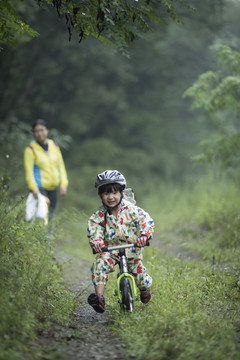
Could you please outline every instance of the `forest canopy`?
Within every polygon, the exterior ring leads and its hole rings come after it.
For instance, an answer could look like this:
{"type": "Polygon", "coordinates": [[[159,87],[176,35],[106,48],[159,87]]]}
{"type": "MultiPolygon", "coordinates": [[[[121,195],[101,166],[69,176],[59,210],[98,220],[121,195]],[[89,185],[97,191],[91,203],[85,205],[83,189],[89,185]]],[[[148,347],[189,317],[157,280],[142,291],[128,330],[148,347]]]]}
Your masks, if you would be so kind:
{"type": "MultiPolygon", "coordinates": [[[[81,1],[53,0],[35,0],[35,3],[42,8],[48,9],[52,7],[56,9],[57,14],[65,19],[66,26],[68,31],[70,41],[73,32],[77,34],[80,42],[85,39],[90,35],[102,41],[106,44],[110,44],[122,49],[129,46],[144,33],[152,31],[152,24],[156,23],[160,25],[166,24],[170,19],[178,21],[176,6],[189,6],[185,0],[117,0],[112,1],[106,0],[85,0],[81,1]]],[[[0,18],[1,22],[0,37],[0,44],[14,45],[17,40],[17,36],[25,34],[32,36],[36,36],[37,32],[27,24],[23,19],[26,8],[29,6],[27,1],[15,1],[3,0],[0,4],[0,18]]]]}

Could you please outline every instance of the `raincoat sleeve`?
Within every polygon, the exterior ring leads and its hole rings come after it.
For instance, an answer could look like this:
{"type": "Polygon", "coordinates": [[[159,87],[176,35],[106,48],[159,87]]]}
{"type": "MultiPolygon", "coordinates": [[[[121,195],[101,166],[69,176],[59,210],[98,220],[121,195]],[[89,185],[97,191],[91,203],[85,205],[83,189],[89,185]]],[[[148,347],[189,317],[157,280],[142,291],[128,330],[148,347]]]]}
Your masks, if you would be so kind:
{"type": "Polygon", "coordinates": [[[141,208],[137,207],[137,212],[135,212],[135,217],[134,221],[138,228],[140,236],[145,235],[149,238],[147,239],[151,239],[153,235],[155,226],[153,220],[149,214],[141,208]]]}
{"type": "Polygon", "coordinates": [[[68,185],[68,181],[67,174],[64,162],[61,151],[58,145],[56,144],[55,144],[57,148],[58,155],[58,159],[60,175],[60,186],[67,187],[68,185]]]}
{"type": "Polygon", "coordinates": [[[30,190],[32,191],[38,189],[38,187],[34,178],[34,174],[33,170],[34,166],[34,153],[33,149],[30,144],[25,150],[24,153],[24,165],[26,181],[29,189],[30,190]]]}
{"type": "Polygon", "coordinates": [[[105,232],[105,226],[104,213],[100,211],[98,211],[91,216],[88,221],[88,235],[90,246],[93,247],[99,245],[104,246],[105,232]]]}

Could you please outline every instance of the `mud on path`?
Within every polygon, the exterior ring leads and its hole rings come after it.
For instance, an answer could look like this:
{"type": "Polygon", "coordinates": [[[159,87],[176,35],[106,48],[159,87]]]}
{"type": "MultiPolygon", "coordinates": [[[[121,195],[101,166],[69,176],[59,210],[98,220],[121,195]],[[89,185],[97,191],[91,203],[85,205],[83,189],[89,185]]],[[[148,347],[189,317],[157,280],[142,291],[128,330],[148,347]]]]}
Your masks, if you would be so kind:
{"type": "Polygon", "coordinates": [[[87,302],[87,297],[93,290],[93,286],[91,282],[91,276],[90,269],[91,263],[84,262],[69,255],[62,253],[57,253],[57,261],[63,264],[65,278],[67,286],[71,293],[78,298],[78,304],[72,323],[65,327],[53,324],[49,330],[40,334],[39,340],[40,344],[50,349],[47,355],[41,359],[74,360],[80,359],[83,360],[101,360],[105,359],[118,360],[124,360],[124,345],[119,343],[119,339],[116,339],[108,327],[108,311],[102,314],[98,314],[91,308],[87,302]]]}

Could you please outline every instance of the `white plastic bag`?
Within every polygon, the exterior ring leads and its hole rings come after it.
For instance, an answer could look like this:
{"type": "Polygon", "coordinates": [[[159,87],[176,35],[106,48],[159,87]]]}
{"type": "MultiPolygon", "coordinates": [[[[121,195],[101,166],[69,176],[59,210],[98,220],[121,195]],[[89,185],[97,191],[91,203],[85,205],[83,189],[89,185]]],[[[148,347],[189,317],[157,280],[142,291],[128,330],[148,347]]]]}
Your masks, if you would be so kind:
{"type": "Polygon", "coordinates": [[[28,195],[26,203],[26,212],[25,217],[26,221],[31,221],[35,219],[35,217],[37,209],[37,200],[34,196],[32,192],[28,195]]]}
{"type": "Polygon", "coordinates": [[[38,201],[36,213],[36,218],[42,219],[46,220],[48,216],[48,207],[49,199],[45,196],[40,193],[38,193],[38,201]]]}
{"type": "Polygon", "coordinates": [[[36,199],[31,191],[28,196],[26,203],[26,212],[25,217],[26,221],[32,221],[36,218],[44,219],[44,222],[46,226],[48,222],[49,199],[40,193],[39,192],[37,197],[36,199]]]}

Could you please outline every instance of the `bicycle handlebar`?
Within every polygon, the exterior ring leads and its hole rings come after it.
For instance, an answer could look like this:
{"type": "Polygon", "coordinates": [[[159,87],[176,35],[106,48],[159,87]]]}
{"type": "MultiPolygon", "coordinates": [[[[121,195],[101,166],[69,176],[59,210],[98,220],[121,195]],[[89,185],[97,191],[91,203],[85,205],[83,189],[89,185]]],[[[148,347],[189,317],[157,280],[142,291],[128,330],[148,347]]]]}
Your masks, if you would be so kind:
{"type": "MultiPolygon", "coordinates": [[[[129,248],[138,247],[136,242],[131,244],[122,245],[110,246],[101,248],[102,252],[107,252],[113,250],[117,250],[129,248]]],[[[145,245],[146,246],[150,246],[150,243],[148,239],[145,245]]],[[[99,252],[97,252],[93,249],[92,248],[93,254],[97,254],[99,252]]]]}

